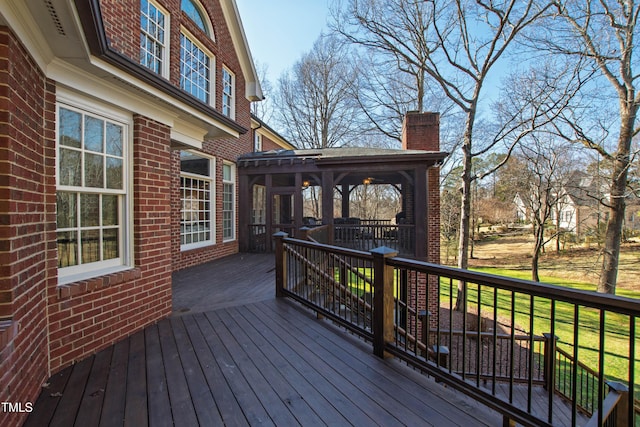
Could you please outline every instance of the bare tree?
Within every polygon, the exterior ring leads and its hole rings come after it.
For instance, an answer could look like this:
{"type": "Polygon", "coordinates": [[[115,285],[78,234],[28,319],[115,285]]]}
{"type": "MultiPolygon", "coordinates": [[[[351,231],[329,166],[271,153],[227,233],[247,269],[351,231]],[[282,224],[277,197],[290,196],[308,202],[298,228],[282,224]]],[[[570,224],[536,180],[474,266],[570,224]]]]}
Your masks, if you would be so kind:
{"type": "Polygon", "coordinates": [[[361,123],[358,119],[359,109],[352,96],[354,84],[357,78],[357,69],[353,66],[349,50],[334,37],[321,35],[311,50],[296,63],[291,71],[283,74],[278,81],[278,90],[274,101],[277,107],[276,119],[287,137],[301,148],[323,148],[353,145],[358,136],[361,123]]]}
{"type": "MultiPolygon", "coordinates": [[[[475,152],[475,130],[482,89],[498,62],[523,30],[536,22],[550,8],[546,4],[539,6],[537,1],[507,0],[492,2],[477,0],[424,1],[400,0],[370,0],[366,1],[350,0],[346,13],[350,18],[351,30],[338,26],[338,30],[353,42],[381,51],[396,58],[400,70],[413,70],[417,79],[427,75],[440,89],[465,115],[464,131],[461,139],[462,155],[462,187],[458,266],[466,269],[468,264],[470,232],[471,184],[475,177],[472,170],[472,158],[485,154],[501,143],[508,142],[507,152],[511,151],[517,142],[529,133],[540,117],[547,117],[547,112],[537,112],[529,118],[529,123],[509,121],[475,152]]],[[[417,96],[419,101],[424,93],[424,81],[417,80],[417,96]]],[[[460,285],[458,302],[464,299],[460,285]]]]}
{"type": "Polygon", "coordinates": [[[271,97],[273,94],[273,87],[268,78],[268,65],[256,61],[256,67],[262,91],[265,98],[261,101],[251,103],[251,113],[266,123],[271,123],[274,112],[271,97]]]}
{"type": "Polygon", "coordinates": [[[520,171],[519,180],[520,196],[531,215],[535,241],[531,262],[532,280],[539,281],[539,261],[541,252],[546,244],[557,237],[558,227],[555,233],[547,234],[547,223],[551,220],[554,213],[559,210],[559,205],[564,198],[565,188],[571,175],[572,168],[574,164],[570,148],[564,140],[564,145],[544,135],[532,134],[527,140],[527,144],[521,144],[517,150],[517,157],[526,167],[520,171]]]}
{"type": "MultiPolygon", "coordinates": [[[[627,190],[628,173],[630,165],[632,139],[639,131],[636,118],[640,101],[640,93],[637,93],[638,75],[636,70],[639,58],[635,44],[640,6],[634,0],[553,0],[557,19],[548,20],[546,46],[555,56],[559,54],[589,62],[591,67],[599,72],[613,91],[617,100],[619,128],[617,134],[617,142],[613,150],[609,150],[574,116],[566,116],[563,124],[570,128],[570,133],[559,128],[558,132],[568,139],[598,151],[602,157],[611,161],[613,165],[607,206],[609,213],[606,227],[602,269],[598,286],[598,292],[615,293],[621,240],[626,200],[629,194],[627,190]]],[[[590,90],[601,91],[606,88],[601,86],[590,90]]]]}

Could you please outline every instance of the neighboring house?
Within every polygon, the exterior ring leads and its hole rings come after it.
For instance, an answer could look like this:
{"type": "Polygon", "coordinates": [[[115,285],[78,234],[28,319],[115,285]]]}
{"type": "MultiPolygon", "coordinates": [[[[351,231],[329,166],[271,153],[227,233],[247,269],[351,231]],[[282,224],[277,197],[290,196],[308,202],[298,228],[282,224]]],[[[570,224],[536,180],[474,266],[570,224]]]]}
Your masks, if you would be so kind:
{"type": "MultiPolygon", "coordinates": [[[[269,129],[250,114],[250,102],[263,98],[234,0],[6,0],[0,4],[0,78],[2,129],[0,140],[0,251],[2,258],[0,274],[0,402],[29,402],[35,399],[43,382],[53,373],[171,314],[171,271],[205,262],[238,251],[237,172],[235,161],[239,155],[254,151],[254,130],[259,127],[263,146],[272,149],[281,144],[269,129]]],[[[2,414],[2,425],[19,425],[24,414],[2,414]]]]}
{"type": "Polygon", "coordinates": [[[607,190],[602,180],[598,180],[595,176],[582,172],[575,172],[561,190],[562,196],[558,198],[558,201],[555,208],[552,212],[552,221],[554,225],[558,225],[560,229],[576,234],[579,238],[583,238],[590,232],[597,230],[598,224],[606,221],[607,210],[601,204],[599,200],[607,197],[607,190]]]}
{"type": "Polygon", "coordinates": [[[531,220],[531,215],[530,211],[527,206],[519,192],[515,194],[513,202],[515,206],[515,218],[517,222],[527,222],[531,220]]]}
{"type": "MultiPolygon", "coordinates": [[[[597,229],[598,223],[606,221],[607,210],[600,204],[599,200],[607,197],[607,190],[602,180],[598,180],[592,175],[582,172],[574,172],[567,181],[554,195],[555,200],[550,214],[551,223],[563,230],[575,234],[582,239],[587,233],[597,229]]],[[[526,201],[527,197],[518,192],[514,198],[517,221],[531,221],[531,210],[526,201]]]]}

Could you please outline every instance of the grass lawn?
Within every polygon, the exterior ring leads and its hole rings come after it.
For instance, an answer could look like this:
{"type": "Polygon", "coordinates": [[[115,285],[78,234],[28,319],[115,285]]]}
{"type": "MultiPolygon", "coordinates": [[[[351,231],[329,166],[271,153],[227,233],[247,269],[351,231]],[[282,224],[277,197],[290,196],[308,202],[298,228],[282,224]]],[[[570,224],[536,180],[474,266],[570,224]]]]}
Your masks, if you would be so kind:
{"type": "MultiPolygon", "coordinates": [[[[541,282],[582,290],[595,291],[599,264],[599,252],[593,248],[576,248],[575,250],[544,254],[540,262],[541,282]]],[[[528,238],[519,237],[491,239],[486,242],[476,242],[475,252],[476,258],[470,261],[473,270],[504,276],[530,280],[530,256],[532,244],[528,238]]],[[[628,316],[610,314],[605,317],[604,345],[605,353],[603,368],[606,379],[628,383],[629,361],[629,338],[630,320],[628,316]]],[[[597,310],[581,307],[578,316],[580,331],[578,338],[578,357],[581,362],[595,370],[600,370],[598,356],[600,345],[600,316],[597,310]]],[[[622,249],[619,279],[616,295],[640,299],[640,246],[628,245],[622,249]]],[[[555,335],[559,337],[558,346],[571,354],[574,346],[573,326],[575,319],[573,305],[556,303],[555,335]]],[[[533,328],[535,335],[550,332],[550,301],[537,298],[533,302],[534,310],[533,328]]],[[[530,297],[525,295],[515,295],[516,312],[515,323],[529,331],[529,314],[530,297]]],[[[498,292],[499,307],[511,308],[511,294],[508,292],[498,292]]],[[[636,342],[635,367],[636,383],[640,374],[640,342],[636,342]]],[[[488,303],[493,301],[493,290],[481,289],[481,300],[488,303]]],[[[477,287],[470,287],[469,298],[477,300],[477,287]]],[[[448,281],[440,292],[449,296],[448,281]]],[[[640,399],[640,386],[636,386],[636,397],[640,399]]],[[[640,331],[640,320],[636,320],[636,331],[640,331]]]]}

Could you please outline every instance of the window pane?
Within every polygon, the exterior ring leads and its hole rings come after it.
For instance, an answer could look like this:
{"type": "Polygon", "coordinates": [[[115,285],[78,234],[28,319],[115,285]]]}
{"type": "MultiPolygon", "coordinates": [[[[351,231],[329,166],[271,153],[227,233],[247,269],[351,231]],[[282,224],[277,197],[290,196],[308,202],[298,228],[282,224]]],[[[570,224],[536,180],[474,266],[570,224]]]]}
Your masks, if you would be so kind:
{"type": "Polygon", "coordinates": [[[223,79],[222,108],[222,112],[225,116],[232,117],[233,115],[234,90],[233,89],[233,75],[227,70],[223,68],[223,79]]]}
{"type": "Polygon", "coordinates": [[[95,154],[85,153],[85,186],[89,187],[100,188],[104,188],[104,179],[103,160],[103,156],[95,154]]]}
{"type": "Polygon", "coordinates": [[[118,229],[105,229],[103,235],[103,260],[113,259],[118,258],[119,254],[119,248],[118,229]]]}
{"type": "Polygon", "coordinates": [[[61,145],[77,148],[81,147],[82,118],[80,113],[62,108],[59,111],[60,120],[59,141],[61,145]]]}
{"type": "Polygon", "coordinates": [[[180,155],[181,161],[181,172],[184,172],[208,177],[211,175],[210,166],[210,159],[202,157],[186,151],[181,151],[180,155]]]}
{"type": "Polygon", "coordinates": [[[86,230],[81,232],[81,246],[82,262],[83,264],[87,263],[100,261],[100,230],[86,230]]]}
{"type": "Polygon", "coordinates": [[[103,226],[113,226],[119,224],[119,218],[118,214],[119,210],[118,201],[119,197],[115,195],[102,195],[102,222],[103,226]]]}
{"type": "Polygon", "coordinates": [[[194,3],[192,0],[181,0],[181,8],[184,13],[204,32],[208,35],[208,32],[202,13],[198,7],[194,3]]]}
{"type": "Polygon", "coordinates": [[[100,202],[99,204],[100,196],[97,194],[81,194],[81,227],[90,227],[99,226],[100,216],[100,202]]]}
{"type": "Polygon", "coordinates": [[[107,184],[106,188],[113,189],[123,189],[123,163],[122,159],[112,158],[106,158],[107,174],[107,184]]]}
{"type": "Polygon", "coordinates": [[[147,0],[141,1],[141,16],[140,23],[141,27],[140,44],[140,63],[157,73],[161,73],[164,55],[165,33],[165,17],[163,13],[147,0]]]}
{"type": "Polygon", "coordinates": [[[68,149],[60,148],[59,173],[59,181],[60,185],[77,186],[81,186],[81,153],[78,151],[68,149]]]}
{"type": "Polygon", "coordinates": [[[116,125],[111,123],[107,123],[106,128],[106,154],[122,157],[123,153],[123,133],[122,126],[116,125]]]}
{"type": "Polygon", "coordinates": [[[211,180],[181,177],[181,191],[182,203],[181,226],[181,244],[187,244],[212,241],[212,236],[211,232],[212,227],[211,214],[210,210],[211,206],[211,180]]]}
{"type": "Polygon", "coordinates": [[[84,144],[86,150],[102,153],[103,151],[104,129],[104,121],[99,119],[88,116],[86,115],[85,120],[84,144]]]}
{"type": "Polygon", "coordinates": [[[223,180],[228,181],[230,181],[232,178],[231,174],[232,170],[231,171],[231,166],[227,164],[224,164],[223,167],[223,180]]]}
{"type": "Polygon", "coordinates": [[[77,255],[78,247],[77,234],[73,231],[68,231],[64,232],[57,232],[58,268],[60,268],[77,265],[78,263],[77,255]]]}
{"type": "Polygon", "coordinates": [[[210,61],[209,57],[196,45],[187,37],[181,33],[181,71],[180,80],[182,89],[204,102],[209,102],[209,89],[210,61]]]}
{"type": "Polygon", "coordinates": [[[76,214],[77,210],[76,203],[76,193],[57,192],[57,228],[59,229],[72,228],[77,226],[77,221],[76,214]]]}

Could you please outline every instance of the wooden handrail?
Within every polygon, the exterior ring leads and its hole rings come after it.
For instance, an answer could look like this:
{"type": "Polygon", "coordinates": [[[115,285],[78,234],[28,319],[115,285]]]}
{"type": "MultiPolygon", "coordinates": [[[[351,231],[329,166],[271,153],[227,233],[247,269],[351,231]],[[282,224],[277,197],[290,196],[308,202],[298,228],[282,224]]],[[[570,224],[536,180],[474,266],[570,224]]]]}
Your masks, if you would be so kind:
{"type": "MultiPolygon", "coordinates": [[[[459,269],[402,258],[389,254],[390,248],[380,248],[367,252],[287,238],[285,251],[291,261],[289,286],[293,286],[302,277],[307,277],[309,287],[298,294],[287,290],[287,295],[330,317],[352,331],[373,342],[374,353],[380,356],[389,354],[402,359],[435,377],[440,381],[461,390],[478,401],[500,412],[507,420],[529,425],[551,425],[554,411],[554,389],[558,386],[553,368],[558,357],[565,357],[567,366],[574,366],[572,371],[595,376],[599,391],[605,386],[602,382],[602,374],[598,375],[583,364],[573,363],[571,355],[554,348],[557,340],[554,324],[560,321],[556,317],[555,302],[565,302],[573,305],[577,314],[579,307],[591,307],[608,312],[630,316],[630,323],[640,318],[637,302],[628,298],[604,295],[459,269]],[[534,298],[541,298],[551,300],[551,331],[543,337],[521,334],[498,334],[494,332],[472,331],[470,337],[517,340],[526,339],[531,343],[521,357],[526,357],[528,397],[526,408],[505,400],[495,383],[502,378],[493,373],[491,377],[484,376],[480,370],[474,373],[473,381],[455,367],[443,370],[426,361],[423,356],[431,357],[430,340],[420,336],[418,307],[422,310],[417,298],[404,300],[393,297],[397,271],[405,271],[417,274],[426,274],[428,281],[419,282],[420,286],[431,286],[431,278],[445,278],[450,282],[458,280],[493,289],[494,311],[504,308],[498,305],[498,291],[511,291],[511,324],[515,324],[516,294],[527,295],[531,302],[528,307],[530,319],[534,318],[534,298]],[[534,378],[534,372],[541,370],[539,357],[540,349],[535,350],[533,343],[544,342],[544,380],[549,401],[548,414],[534,410],[532,386],[541,383],[534,378]],[[333,308],[323,307],[315,295],[316,290],[325,288],[339,296],[341,302],[340,309],[359,313],[366,308],[365,319],[366,325],[372,325],[371,329],[363,328],[357,315],[355,322],[333,308]],[[372,282],[355,261],[374,267],[373,305],[359,295],[363,284],[366,291],[372,282]],[[493,381],[491,389],[482,386],[481,380],[493,381]],[[407,317],[406,323],[398,321],[398,313],[407,317]],[[339,268],[344,278],[338,279],[334,273],[339,268]],[[386,286],[380,296],[378,286],[386,286]],[[314,250],[313,255],[307,255],[307,248],[314,250]],[[323,265],[331,267],[328,271],[323,265]]],[[[616,399],[607,395],[607,406],[614,400],[618,408],[612,411],[603,406],[605,399],[595,404],[585,403],[593,409],[596,404],[607,418],[613,412],[626,412],[627,417],[632,416],[634,409],[627,406],[634,401],[630,395],[624,411],[621,404],[625,399],[616,399]]],[[[507,391],[511,397],[514,383],[525,378],[513,373],[514,357],[507,355],[508,382],[507,391]]],[[[471,343],[463,341],[461,354],[469,354],[465,349],[465,343],[470,350],[476,349],[475,356],[479,361],[484,340],[478,339],[471,343]]],[[[571,395],[579,393],[580,388],[573,379],[571,395]]],[[[442,330],[440,334],[455,335],[464,333],[442,330]]],[[[573,405],[572,421],[580,420],[578,415],[573,405]]],[[[579,322],[574,322],[575,334],[580,330],[579,322]]],[[[630,365],[630,379],[634,374],[632,365],[630,365]]],[[[428,293],[425,300],[430,309],[429,300],[428,293]]],[[[531,335],[535,329],[531,320],[531,335]]],[[[496,353],[494,349],[493,356],[495,366],[496,353]]],[[[510,350],[513,355],[513,343],[510,350]]]]}

